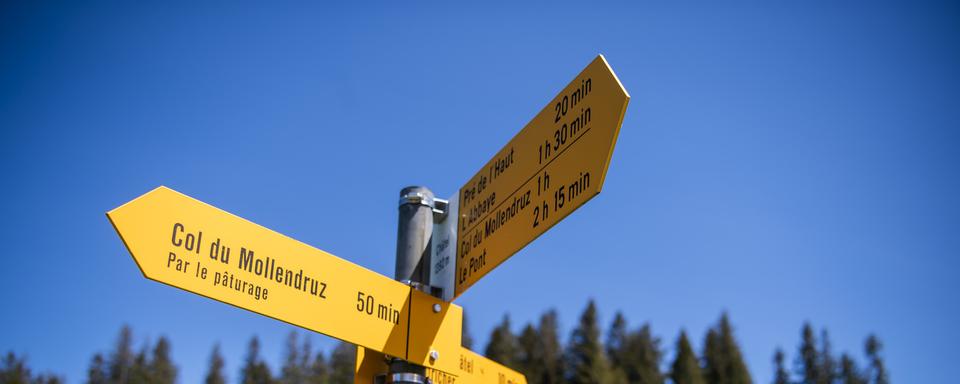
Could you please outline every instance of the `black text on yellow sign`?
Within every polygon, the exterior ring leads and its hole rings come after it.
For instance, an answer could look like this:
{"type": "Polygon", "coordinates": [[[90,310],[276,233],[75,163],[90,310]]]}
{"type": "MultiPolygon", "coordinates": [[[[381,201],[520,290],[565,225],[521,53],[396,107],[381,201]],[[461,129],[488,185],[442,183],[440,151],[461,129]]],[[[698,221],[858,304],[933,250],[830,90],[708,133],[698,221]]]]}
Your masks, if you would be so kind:
{"type": "MultiPolygon", "coordinates": [[[[443,371],[429,367],[426,368],[426,375],[435,384],[526,384],[526,379],[522,374],[488,359],[481,355],[462,347],[458,346],[456,352],[447,358],[453,359],[454,369],[447,371],[443,371]]],[[[388,373],[385,355],[358,346],[357,353],[354,384],[372,384],[376,376],[388,373]]]]}
{"type": "Polygon", "coordinates": [[[600,192],[629,99],[627,92],[602,56],[598,56],[482,168],[459,190],[458,245],[454,295],[460,295],[482,277],[548,229],[600,192]]]}
{"type": "MultiPolygon", "coordinates": [[[[429,352],[436,350],[447,352],[459,345],[462,308],[429,296],[398,282],[165,187],[160,187],[107,213],[108,217],[144,275],[150,279],[387,354],[430,366],[429,352]]],[[[437,369],[452,370],[438,364],[437,369]]]]}

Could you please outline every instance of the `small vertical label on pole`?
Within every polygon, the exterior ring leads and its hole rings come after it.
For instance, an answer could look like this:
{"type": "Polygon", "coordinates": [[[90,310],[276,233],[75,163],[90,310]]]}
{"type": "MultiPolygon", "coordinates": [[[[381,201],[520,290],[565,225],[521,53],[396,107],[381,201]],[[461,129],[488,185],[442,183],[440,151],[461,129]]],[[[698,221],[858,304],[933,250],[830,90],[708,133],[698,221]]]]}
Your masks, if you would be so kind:
{"type": "Polygon", "coordinates": [[[445,220],[434,224],[431,254],[430,277],[430,285],[442,288],[441,298],[445,301],[451,301],[454,297],[454,284],[457,241],[457,225],[459,214],[459,194],[456,194],[449,199],[448,210],[445,220]]]}

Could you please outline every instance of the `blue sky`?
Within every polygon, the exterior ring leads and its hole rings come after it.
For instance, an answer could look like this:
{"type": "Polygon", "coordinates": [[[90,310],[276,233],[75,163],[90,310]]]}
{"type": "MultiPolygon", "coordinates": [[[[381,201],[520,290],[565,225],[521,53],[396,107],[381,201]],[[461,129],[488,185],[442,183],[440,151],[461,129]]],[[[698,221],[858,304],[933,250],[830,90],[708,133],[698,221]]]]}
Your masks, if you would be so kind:
{"type": "MultiPolygon", "coordinates": [[[[960,7],[948,2],[813,2],[649,3],[552,3],[451,6],[446,3],[356,6],[305,2],[263,5],[4,2],[0,7],[0,153],[2,224],[0,348],[26,354],[35,370],[63,373],[71,383],[81,382],[90,356],[111,346],[122,323],[133,325],[138,342],[170,336],[183,383],[201,380],[212,344],[221,342],[234,380],[246,341],[255,333],[265,341],[264,354],[276,367],[284,337],[294,327],[143,279],[103,213],[159,185],[165,185],[386,275],[393,275],[397,194],[405,185],[427,185],[439,196],[450,196],[599,52],[605,55],[632,97],[602,193],[457,299],[470,316],[472,332],[482,348],[490,329],[508,312],[517,327],[556,307],[566,336],[589,297],[597,300],[605,325],[621,309],[635,327],[647,321],[670,347],[681,328],[691,333],[699,351],[706,327],[728,310],[756,382],[770,381],[773,348],[785,347],[792,362],[804,320],[830,331],[835,351],[861,356],[863,338],[873,331],[882,338],[895,382],[950,382],[960,320],[960,254],[960,154],[960,7]]],[[[336,341],[314,334],[313,343],[329,350],[336,341]]]]}

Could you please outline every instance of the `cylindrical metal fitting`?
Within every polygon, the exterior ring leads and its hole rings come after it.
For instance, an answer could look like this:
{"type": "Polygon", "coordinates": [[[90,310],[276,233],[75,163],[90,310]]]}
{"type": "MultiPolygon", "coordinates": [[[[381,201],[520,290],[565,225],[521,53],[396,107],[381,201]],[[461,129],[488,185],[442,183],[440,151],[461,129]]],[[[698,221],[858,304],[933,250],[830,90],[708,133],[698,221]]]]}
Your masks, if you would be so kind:
{"type": "Polygon", "coordinates": [[[430,384],[430,380],[424,376],[418,374],[412,373],[393,373],[387,375],[386,384],[430,384]]]}
{"type": "Polygon", "coordinates": [[[395,279],[399,281],[407,280],[424,284],[429,284],[429,267],[425,265],[429,262],[430,244],[430,239],[433,227],[433,207],[434,195],[428,188],[417,186],[413,186],[402,189],[400,195],[398,231],[395,279]]]}

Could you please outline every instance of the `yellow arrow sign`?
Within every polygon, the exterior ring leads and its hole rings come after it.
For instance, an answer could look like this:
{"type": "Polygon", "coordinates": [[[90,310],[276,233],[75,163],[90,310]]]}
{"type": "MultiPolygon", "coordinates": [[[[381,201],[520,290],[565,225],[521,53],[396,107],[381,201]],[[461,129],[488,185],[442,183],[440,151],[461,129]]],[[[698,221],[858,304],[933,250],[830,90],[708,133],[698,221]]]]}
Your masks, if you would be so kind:
{"type": "Polygon", "coordinates": [[[454,295],[460,295],[482,277],[548,229],[600,192],[629,99],[629,96],[602,55],[594,60],[481,169],[459,190],[458,244],[454,295]]]}
{"type": "Polygon", "coordinates": [[[408,286],[165,187],[161,187],[106,213],[145,277],[203,296],[394,356],[406,357],[410,314],[411,290],[408,286]]]}
{"type": "MultiPolygon", "coordinates": [[[[426,369],[426,376],[431,379],[434,384],[526,384],[526,378],[521,374],[460,346],[456,356],[457,367],[454,372],[445,372],[428,367],[426,369]]],[[[376,376],[388,373],[388,368],[384,355],[358,346],[357,351],[356,366],[354,384],[372,384],[376,376]]]]}

